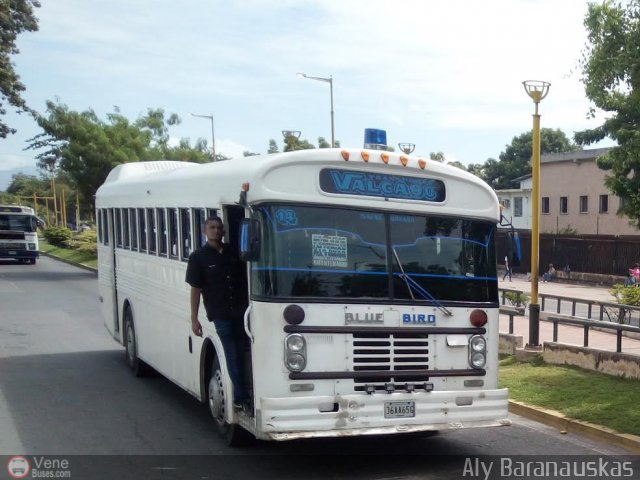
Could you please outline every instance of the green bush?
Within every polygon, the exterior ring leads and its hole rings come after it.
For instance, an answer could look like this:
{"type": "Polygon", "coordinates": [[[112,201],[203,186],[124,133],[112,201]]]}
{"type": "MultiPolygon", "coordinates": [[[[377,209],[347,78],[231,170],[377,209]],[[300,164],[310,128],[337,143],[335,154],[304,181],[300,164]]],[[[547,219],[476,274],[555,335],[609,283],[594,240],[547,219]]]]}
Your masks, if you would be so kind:
{"type": "Polygon", "coordinates": [[[640,306],[640,285],[626,287],[622,284],[616,284],[610,289],[610,293],[616,298],[617,303],[625,305],[636,306],[640,306]]]}
{"type": "Polygon", "coordinates": [[[65,247],[93,255],[97,255],[97,232],[94,230],[87,230],[76,234],[71,238],[64,242],[65,247]]]}
{"type": "Polygon", "coordinates": [[[522,292],[505,292],[504,295],[505,299],[512,305],[518,307],[522,306],[526,306],[530,299],[529,296],[522,292]]]}
{"type": "Polygon", "coordinates": [[[65,247],[65,242],[72,237],[72,231],[65,227],[54,226],[50,226],[44,230],[43,235],[47,242],[52,245],[61,248],[65,247]]]}

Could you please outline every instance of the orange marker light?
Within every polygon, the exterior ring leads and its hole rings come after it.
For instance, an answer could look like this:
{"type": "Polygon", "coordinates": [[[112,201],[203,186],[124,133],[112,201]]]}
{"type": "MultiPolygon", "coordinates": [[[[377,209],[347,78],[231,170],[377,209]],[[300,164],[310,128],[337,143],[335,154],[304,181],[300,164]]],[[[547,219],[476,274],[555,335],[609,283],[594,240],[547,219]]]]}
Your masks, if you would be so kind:
{"type": "Polygon", "coordinates": [[[382,161],[386,164],[388,164],[389,160],[389,154],[385,153],[382,153],[381,156],[382,161]]]}
{"type": "Polygon", "coordinates": [[[365,151],[362,151],[361,154],[361,156],[365,163],[369,161],[369,153],[365,151]]]}
{"type": "Polygon", "coordinates": [[[348,161],[349,159],[350,154],[349,153],[347,150],[342,150],[341,153],[342,156],[345,161],[348,161]]]}
{"type": "Polygon", "coordinates": [[[425,169],[426,165],[426,161],[422,159],[419,159],[418,164],[421,169],[425,169]]]}
{"type": "Polygon", "coordinates": [[[400,156],[400,161],[402,164],[402,165],[406,167],[408,163],[408,157],[403,155],[404,156],[400,156]]]}

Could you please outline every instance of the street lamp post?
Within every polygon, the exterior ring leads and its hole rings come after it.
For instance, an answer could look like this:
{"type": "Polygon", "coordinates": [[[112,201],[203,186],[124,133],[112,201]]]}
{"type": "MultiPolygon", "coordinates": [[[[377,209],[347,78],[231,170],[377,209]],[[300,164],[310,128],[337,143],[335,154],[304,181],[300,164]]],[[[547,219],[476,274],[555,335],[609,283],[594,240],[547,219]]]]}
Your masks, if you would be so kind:
{"type": "Polygon", "coordinates": [[[330,112],[331,120],[331,145],[333,149],[335,146],[335,140],[334,117],[334,113],[333,90],[333,82],[331,74],[328,78],[320,77],[310,76],[303,73],[297,73],[298,76],[305,78],[319,81],[324,82],[329,84],[330,88],[330,96],[331,108],[330,112]]]}
{"type": "Polygon", "coordinates": [[[213,114],[209,115],[204,115],[189,113],[190,116],[195,117],[209,119],[211,123],[212,146],[212,153],[213,161],[216,161],[217,159],[215,148],[215,142],[214,123],[214,119],[213,114]]]}
{"type": "Polygon", "coordinates": [[[550,82],[531,80],[522,82],[524,89],[535,104],[535,111],[533,115],[532,148],[532,226],[531,249],[531,296],[529,320],[529,347],[539,347],[539,320],[540,306],[538,302],[539,249],[540,192],[540,116],[538,112],[538,106],[541,100],[547,96],[550,86],[550,82]]]}

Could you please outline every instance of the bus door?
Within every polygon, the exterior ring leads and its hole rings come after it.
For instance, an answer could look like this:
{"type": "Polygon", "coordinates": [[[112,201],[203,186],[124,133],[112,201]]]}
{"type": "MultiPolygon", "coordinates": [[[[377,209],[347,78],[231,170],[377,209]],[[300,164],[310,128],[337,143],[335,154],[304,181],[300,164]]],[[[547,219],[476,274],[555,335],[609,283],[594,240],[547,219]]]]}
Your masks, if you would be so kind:
{"type": "MultiPolygon", "coordinates": [[[[223,207],[226,235],[227,237],[225,241],[237,257],[239,256],[240,230],[240,223],[245,217],[245,208],[237,205],[223,207]]],[[[243,362],[243,369],[245,376],[245,382],[248,391],[252,391],[253,378],[252,375],[252,346],[249,338],[244,333],[242,337],[243,354],[241,358],[243,362]]],[[[242,262],[237,274],[241,276],[238,280],[239,289],[242,288],[243,292],[241,296],[242,306],[241,310],[244,312],[248,306],[249,293],[247,269],[247,265],[242,262]]]]}
{"type": "Polygon", "coordinates": [[[119,324],[119,317],[117,296],[116,269],[116,257],[115,253],[116,239],[116,225],[114,209],[101,209],[101,222],[103,225],[103,246],[105,249],[105,254],[101,256],[99,268],[99,281],[101,296],[101,303],[103,310],[103,316],[107,328],[114,338],[121,340],[119,324]]]}

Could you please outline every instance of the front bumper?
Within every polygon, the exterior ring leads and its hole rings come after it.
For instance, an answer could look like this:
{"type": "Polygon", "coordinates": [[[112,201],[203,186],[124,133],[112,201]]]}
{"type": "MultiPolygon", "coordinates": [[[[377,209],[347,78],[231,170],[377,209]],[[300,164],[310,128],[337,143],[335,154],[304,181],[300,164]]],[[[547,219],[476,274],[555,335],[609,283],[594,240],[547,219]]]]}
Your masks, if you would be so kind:
{"type": "Polygon", "coordinates": [[[417,393],[363,394],[290,398],[261,398],[258,416],[258,430],[271,440],[290,440],[303,438],[390,434],[494,426],[510,425],[508,418],[508,389],[497,390],[424,392],[417,393]],[[396,402],[415,401],[415,418],[384,418],[384,404],[391,401],[396,402]]]}
{"type": "Polygon", "coordinates": [[[0,258],[5,259],[30,259],[39,257],[39,251],[35,250],[20,250],[4,249],[0,249],[0,258]]]}

